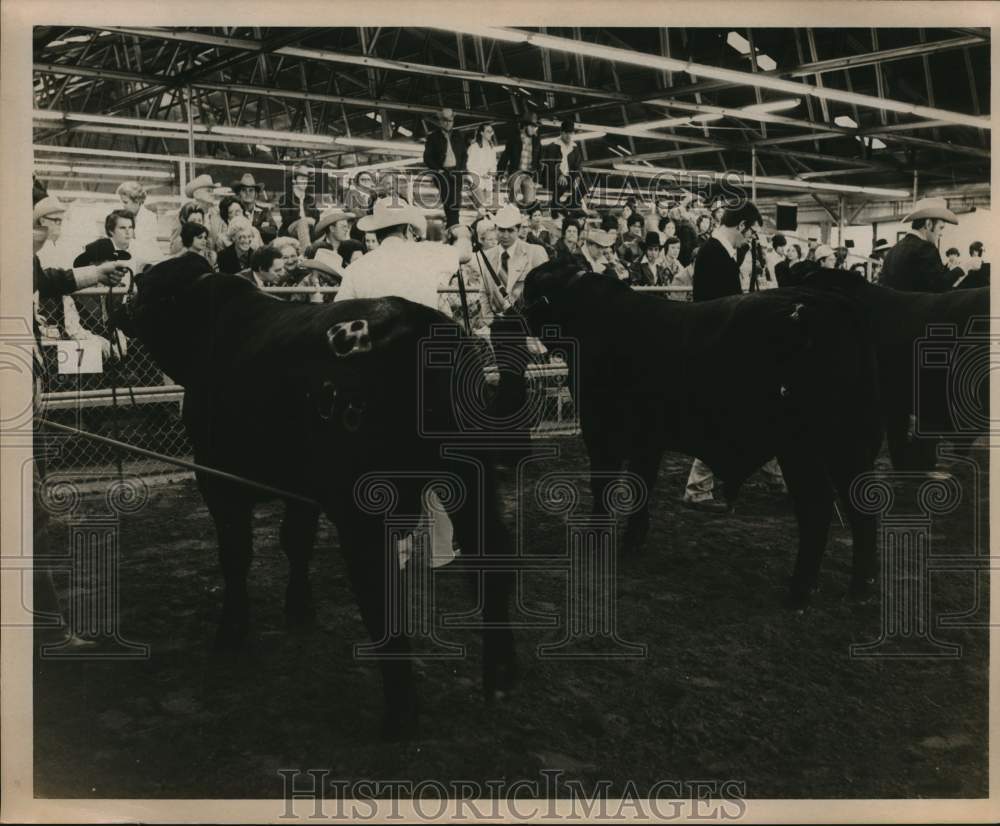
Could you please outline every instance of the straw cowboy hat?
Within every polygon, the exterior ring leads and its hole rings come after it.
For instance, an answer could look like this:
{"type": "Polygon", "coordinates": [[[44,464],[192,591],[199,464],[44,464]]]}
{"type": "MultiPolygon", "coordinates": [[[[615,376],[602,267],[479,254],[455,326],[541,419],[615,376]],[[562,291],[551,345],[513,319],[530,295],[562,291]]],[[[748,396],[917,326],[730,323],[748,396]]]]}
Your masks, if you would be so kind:
{"type": "Polygon", "coordinates": [[[341,220],[355,221],[356,217],[353,212],[350,212],[338,207],[333,207],[322,211],[314,229],[315,236],[318,236],[325,232],[326,228],[341,220]]]}
{"type": "Polygon", "coordinates": [[[947,203],[944,199],[932,198],[926,198],[918,201],[910,214],[903,219],[904,224],[921,219],[933,219],[942,220],[951,224],[958,224],[958,217],[947,208],[947,203]]]}
{"type": "Polygon", "coordinates": [[[210,174],[202,174],[193,179],[186,185],[184,190],[186,197],[190,198],[194,197],[194,193],[198,190],[204,188],[210,188],[214,189],[220,187],[213,180],[210,174]]]}
{"type": "Polygon", "coordinates": [[[522,222],[522,218],[520,209],[512,203],[507,203],[502,209],[498,211],[494,219],[494,223],[497,228],[511,228],[519,226],[522,222]]]}
{"type": "Polygon", "coordinates": [[[317,250],[314,258],[301,260],[299,265],[305,268],[318,271],[330,276],[337,277],[341,277],[344,269],[340,256],[331,250],[321,248],[317,250]]]}
{"type": "Polygon", "coordinates": [[[67,212],[65,207],[55,196],[47,196],[39,201],[33,208],[33,224],[37,225],[40,219],[46,217],[50,217],[67,212]]]}
{"type": "Polygon", "coordinates": [[[243,189],[252,189],[259,190],[261,187],[256,182],[252,174],[250,173],[245,173],[239,180],[231,184],[231,189],[233,192],[238,194],[243,189]]]}
{"type": "Polygon", "coordinates": [[[357,228],[363,232],[372,232],[389,227],[408,224],[414,228],[420,236],[426,234],[426,219],[421,211],[402,199],[383,198],[375,202],[372,214],[363,217],[357,223],[357,228]]]}

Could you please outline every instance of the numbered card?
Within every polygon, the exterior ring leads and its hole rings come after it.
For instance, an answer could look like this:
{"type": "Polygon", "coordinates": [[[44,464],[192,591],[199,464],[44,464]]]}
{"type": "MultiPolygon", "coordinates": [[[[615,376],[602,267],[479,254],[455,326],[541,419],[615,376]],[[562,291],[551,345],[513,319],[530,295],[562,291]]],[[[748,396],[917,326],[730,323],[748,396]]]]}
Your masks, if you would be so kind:
{"type": "Polygon", "coordinates": [[[61,340],[56,343],[58,354],[58,373],[72,375],[102,373],[103,369],[102,349],[100,341],[95,339],[79,340],[61,340]]]}

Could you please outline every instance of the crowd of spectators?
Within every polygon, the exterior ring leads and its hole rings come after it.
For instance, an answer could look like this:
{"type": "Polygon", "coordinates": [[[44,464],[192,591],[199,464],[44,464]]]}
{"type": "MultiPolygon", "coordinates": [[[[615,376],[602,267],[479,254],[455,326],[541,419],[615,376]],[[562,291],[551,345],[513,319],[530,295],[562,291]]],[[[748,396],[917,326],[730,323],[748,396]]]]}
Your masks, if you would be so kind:
{"type": "MultiPolygon", "coordinates": [[[[646,202],[629,196],[621,205],[601,210],[589,204],[573,122],[564,121],[556,141],[542,146],[537,115],[523,117],[500,150],[492,125],[479,126],[469,142],[454,127],[454,113],[444,109],[426,142],[425,161],[440,191],[445,222],[429,221],[422,242],[452,244],[474,241],[475,254],[460,267],[467,290],[465,309],[460,307],[455,276],[441,285],[455,291],[442,296],[440,307],[456,316],[471,311],[473,327],[485,328],[502,304],[489,291],[499,282],[508,302],[516,300],[528,271],[546,260],[562,260],[583,270],[606,274],[639,288],[667,288],[668,297],[689,298],[696,260],[707,243],[719,234],[724,207],[684,191],[656,192],[646,202]],[[462,223],[462,197],[468,185],[474,215],[462,223]],[[538,198],[540,181],[550,194],[545,203],[538,198]]],[[[38,255],[43,266],[84,266],[125,258],[134,273],[169,255],[200,255],[207,269],[238,275],[260,286],[302,287],[310,291],[284,295],[287,300],[315,301],[334,300],[327,287],[338,287],[350,271],[380,246],[377,234],[358,227],[381,194],[399,198],[398,177],[361,170],[336,203],[318,203],[313,191],[314,170],[296,165],[289,176],[286,191],[273,204],[261,199],[262,188],[249,172],[229,184],[230,194],[217,198],[221,186],[206,173],[189,180],[167,244],[158,240],[158,217],[145,206],[146,190],[135,181],[121,183],[116,192],[122,206],[107,213],[103,235],[78,250],[64,250],[61,240],[65,207],[36,184],[34,224],[48,228],[48,238],[38,255]]],[[[816,268],[852,269],[875,281],[890,244],[878,239],[868,257],[812,239],[761,231],[735,252],[743,292],[802,284],[816,268]]],[[[98,338],[106,356],[111,352],[102,308],[79,312],[89,297],[67,296],[37,304],[36,312],[45,336],[77,339],[98,338]]],[[[983,245],[977,241],[966,260],[955,247],[946,251],[948,284],[973,286],[988,282],[989,265],[982,263],[983,245]]]]}

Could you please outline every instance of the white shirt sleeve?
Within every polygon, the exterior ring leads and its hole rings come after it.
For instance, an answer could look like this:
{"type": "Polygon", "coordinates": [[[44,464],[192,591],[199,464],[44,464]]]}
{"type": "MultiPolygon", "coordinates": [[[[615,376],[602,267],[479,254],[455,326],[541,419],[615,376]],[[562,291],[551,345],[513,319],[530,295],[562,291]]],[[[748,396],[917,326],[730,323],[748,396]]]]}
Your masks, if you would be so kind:
{"type": "Polygon", "coordinates": [[[354,274],[349,266],[344,275],[334,299],[334,303],[343,300],[350,300],[358,297],[356,291],[354,274]]]}

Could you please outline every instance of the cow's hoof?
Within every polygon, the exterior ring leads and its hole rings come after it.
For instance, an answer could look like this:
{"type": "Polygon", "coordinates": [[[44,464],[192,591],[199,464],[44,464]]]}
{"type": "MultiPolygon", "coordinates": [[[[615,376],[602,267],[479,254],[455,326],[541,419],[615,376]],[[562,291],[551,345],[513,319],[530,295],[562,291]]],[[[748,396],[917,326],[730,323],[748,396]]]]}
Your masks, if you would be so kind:
{"type": "Polygon", "coordinates": [[[852,580],[848,594],[850,600],[861,603],[866,603],[871,601],[875,596],[876,591],[874,577],[867,579],[862,579],[852,580]]]}

